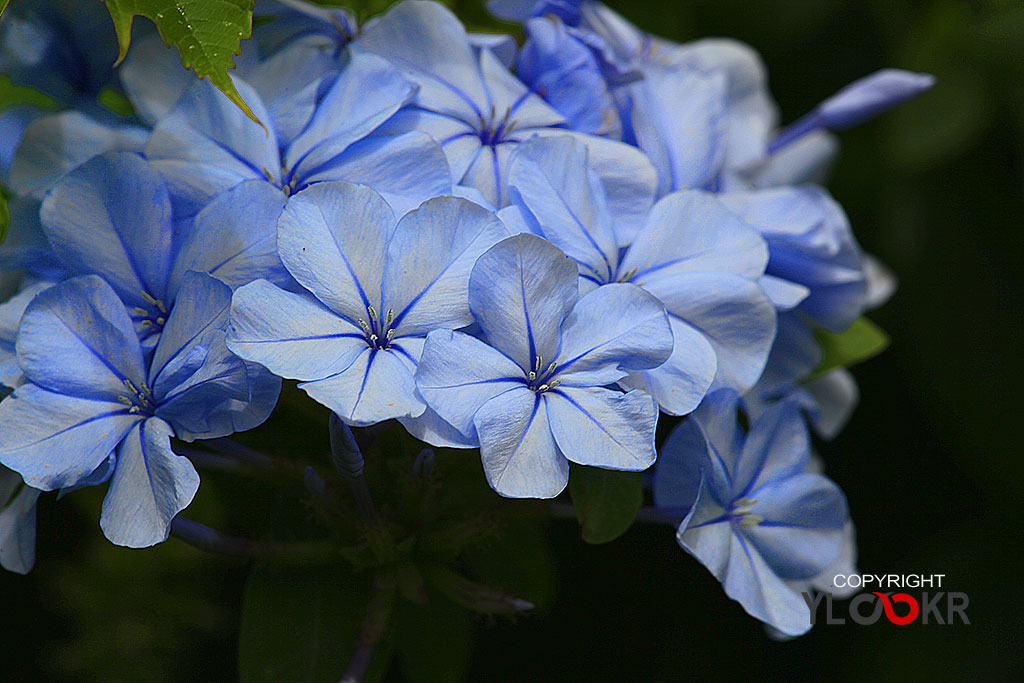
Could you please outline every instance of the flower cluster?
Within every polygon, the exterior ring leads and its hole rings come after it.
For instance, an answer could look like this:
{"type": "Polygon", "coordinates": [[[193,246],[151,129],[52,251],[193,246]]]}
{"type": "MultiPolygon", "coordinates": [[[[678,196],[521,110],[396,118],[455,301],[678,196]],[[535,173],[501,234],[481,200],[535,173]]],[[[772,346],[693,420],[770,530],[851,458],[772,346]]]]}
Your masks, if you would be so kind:
{"type": "Polygon", "coordinates": [[[244,45],[232,77],[255,122],[208,82],[191,79],[156,34],[138,37],[121,67],[81,62],[76,82],[26,68],[32,32],[59,31],[58,23],[30,8],[6,22],[2,66],[25,82],[49,89],[70,108],[51,115],[4,113],[0,176],[11,192],[11,233],[0,248],[5,272],[23,271],[18,290],[0,309],[0,382],[11,390],[0,405],[0,560],[7,569],[26,572],[34,561],[35,501],[42,492],[109,483],[100,522],[110,541],[135,548],[159,543],[199,488],[199,477],[189,458],[174,453],[171,440],[216,439],[260,425],[272,412],[284,377],[353,427],[397,420],[414,436],[435,446],[478,448],[488,483],[503,497],[553,498],[564,491],[571,466],[651,472],[658,513],[680,519],[678,539],[749,613],[789,636],[809,629],[809,613],[799,594],[838,563],[852,563],[853,530],[843,493],[819,472],[807,425],[826,438],[838,432],[856,400],[856,385],[844,369],[813,375],[823,359],[815,331],[841,332],[893,290],[892,277],[857,245],[842,209],[819,184],[837,148],[833,134],[929,88],[931,77],[885,70],[848,87],[781,131],[761,61],[749,47],[721,39],[678,45],[646,34],[593,0],[493,0],[494,14],[523,24],[527,40],[469,33],[447,8],[429,0],[404,0],[360,27],[350,13],[291,1],[256,3],[267,19],[244,45]],[[114,85],[123,90],[135,111],[131,118],[113,116],[84,96],[114,85]],[[654,439],[660,415],[678,424],[659,450],[654,439]]]}

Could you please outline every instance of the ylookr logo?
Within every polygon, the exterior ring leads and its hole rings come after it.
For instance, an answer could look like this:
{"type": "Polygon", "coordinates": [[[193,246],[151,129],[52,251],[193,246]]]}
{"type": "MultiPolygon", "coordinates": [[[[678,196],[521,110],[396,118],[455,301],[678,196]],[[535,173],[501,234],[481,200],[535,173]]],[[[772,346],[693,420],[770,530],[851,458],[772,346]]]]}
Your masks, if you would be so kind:
{"type": "MultiPolygon", "coordinates": [[[[883,614],[890,623],[901,626],[918,621],[924,625],[953,625],[958,617],[960,622],[966,625],[971,623],[965,612],[970,602],[965,592],[922,592],[919,598],[905,592],[892,593],[873,591],[859,594],[849,601],[847,608],[850,621],[863,625],[871,625],[878,622],[883,614]]],[[[876,586],[880,588],[916,588],[921,587],[940,588],[945,575],[891,575],[835,575],[832,583],[835,588],[876,586]]],[[[802,596],[808,606],[812,625],[817,624],[819,608],[825,604],[825,625],[841,625],[847,623],[847,618],[836,614],[832,593],[826,592],[812,593],[803,591],[802,596]]]]}

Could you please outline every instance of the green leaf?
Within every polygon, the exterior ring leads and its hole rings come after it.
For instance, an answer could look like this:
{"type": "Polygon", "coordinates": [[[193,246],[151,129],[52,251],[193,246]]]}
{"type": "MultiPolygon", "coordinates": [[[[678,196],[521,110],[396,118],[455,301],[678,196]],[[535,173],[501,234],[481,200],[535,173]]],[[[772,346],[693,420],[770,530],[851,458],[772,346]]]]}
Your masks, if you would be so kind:
{"type": "Polygon", "coordinates": [[[850,366],[868,359],[882,352],[890,343],[889,337],[884,331],[866,318],[860,317],[843,333],[838,334],[822,330],[816,330],[815,335],[823,351],[823,361],[808,379],[813,379],[837,368],[850,366]]]}
{"type": "Polygon", "coordinates": [[[643,482],[641,473],[615,471],[592,467],[572,466],[569,487],[584,541],[595,544],[610,542],[626,532],[632,524],[643,501],[643,482]]]}
{"type": "Polygon", "coordinates": [[[0,18],[2,18],[3,13],[7,6],[9,2],[9,0],[0,0],[0,18]]]}
{"type": "Polygon", "coordinates": [[[100,105],[118,115],[125,117],[129,117],[135,114],[134,108],[125,95],[111,87],[106,87],[99,93],[97,98],[100,105]]]}
{"type": "Polygon", "coordinates": [[[56,100],[36,89],[28,86],[14,84],[8,75],[0,73],[0,110],[16,105],[27,105],[42,109],[57,109],[59,106],[56,100]]]}
{"type": "Polygon", "coordinates": [[[0,191],[0,244],[4,241],[6,237],[10,221],[10,216],[6,196],[0,191]]]}
{"type": "Polygon", "coordinates": [[[245,586],[239,644],[239,673],[241,682],[309,683],[328,681],[334,683],[340,679],[354,651],[360,626],[365,616],[371,589],[368,575],[354,576],[336,567],[285,567],[263,561],[255,565],[245,586]]]}
{"type": "Polygon", "coordinates": [[[114,24],[119,44],[118,63],[125,58],[130,44],[132,23],[137,14],[153,21],[165,43],[177,47],[183,66],[192,69],[199,78],[207,77],[253,120],[259,122],[249,107],[242,99],[228,74],[228,69],[235,67],[232,56],[240,51],[240,40],[249,38],[252,28],[253,0],[104,0],[114,24]]]}

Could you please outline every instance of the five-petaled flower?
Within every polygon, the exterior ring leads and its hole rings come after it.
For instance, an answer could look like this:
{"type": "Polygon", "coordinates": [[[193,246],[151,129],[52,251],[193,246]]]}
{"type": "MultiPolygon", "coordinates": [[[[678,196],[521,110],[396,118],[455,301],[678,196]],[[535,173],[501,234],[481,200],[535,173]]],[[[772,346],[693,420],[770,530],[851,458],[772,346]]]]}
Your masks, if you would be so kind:
{"type": "Polygon", "coordinates": [[[642,391],[622,392],[609,387],[632,371],[658,367],[672,351],[672,332],[662,304],[652,296],[632,284],[613,284],[579,297],[577,264],[548,242],[533,235],[521,234],[495,245],[477,261],[469,281],[469,305],[487,343],[464,333],[442,330],[429,333],[416,376],[416,386],[433,411],[467,437],[478,442],[488,483],[504,496],[553,498],[566,487],[570,462],[620,470],[644,470],[655,461],[654,432],[659,411],[653,397],[642,391]]]}

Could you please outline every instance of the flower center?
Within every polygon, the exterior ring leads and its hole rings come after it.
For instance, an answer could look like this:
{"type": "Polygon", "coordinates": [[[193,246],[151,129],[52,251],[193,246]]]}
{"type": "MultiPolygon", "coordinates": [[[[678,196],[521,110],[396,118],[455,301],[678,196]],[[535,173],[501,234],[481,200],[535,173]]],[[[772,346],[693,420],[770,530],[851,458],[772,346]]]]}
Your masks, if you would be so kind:
{"type": "Polygon", "coordinates": [[[755,499],[741,498],[733,503],[730,513],[731,521],[737,523],[741,526],[756,526],[765,520],[762,515],[752,513],[752,507],[759,502],[755,499]]]}
{"type": "Polygon", "coordinates": [[[499,119],[496,114],[494,106],[492,105],[489,118],[485,119],[482,115],[479,121],[477,132],[483,146],[496,146],[506,141],[506,136],[514,129],[517,124],[517,120],[510,120],[511,114],[511,109],[506,109],[504,115],[499,119]]]}
{"type": "Polygon", "coordinates": [[[160,333],[166,323],[168,312],[167,306],[161,301],[156,299],[144,290],[140,295],[151,308],[134,307],[132,311],[139,327],[143,328],[149,333],[160,333]]]}
{"type": "Polygon", "coordinates": [[[538,394],[542,394],[548,390],[553,389],[561,384],[561,380],[553,377],[555,367],[557,362],[553,360],[544,370],[543,359],[541,356],[536,356],[533,369],[527,373],[528,388],[538,394]]]}
{"type": "Polygon", "coordinates": [[[391,327],[394,321],[394,314],[392,309],[388,310],[383,324],[373,306],[367,306],[369,321],[358,317],[357,322],[364,332],[367,343],[370,348],[380,350],[387,349],[393,339],[396,330],[391,327]]]}
{"type": "Polygon", "coordinates": [[[125,379],[124,384],[129,394],[118,396],[118,401],[127,406],[129,414],[138,414],[153,415],[156,407],[156,402],[149,387],[143,383],[139,389],[129,380],[125,379]]]}

